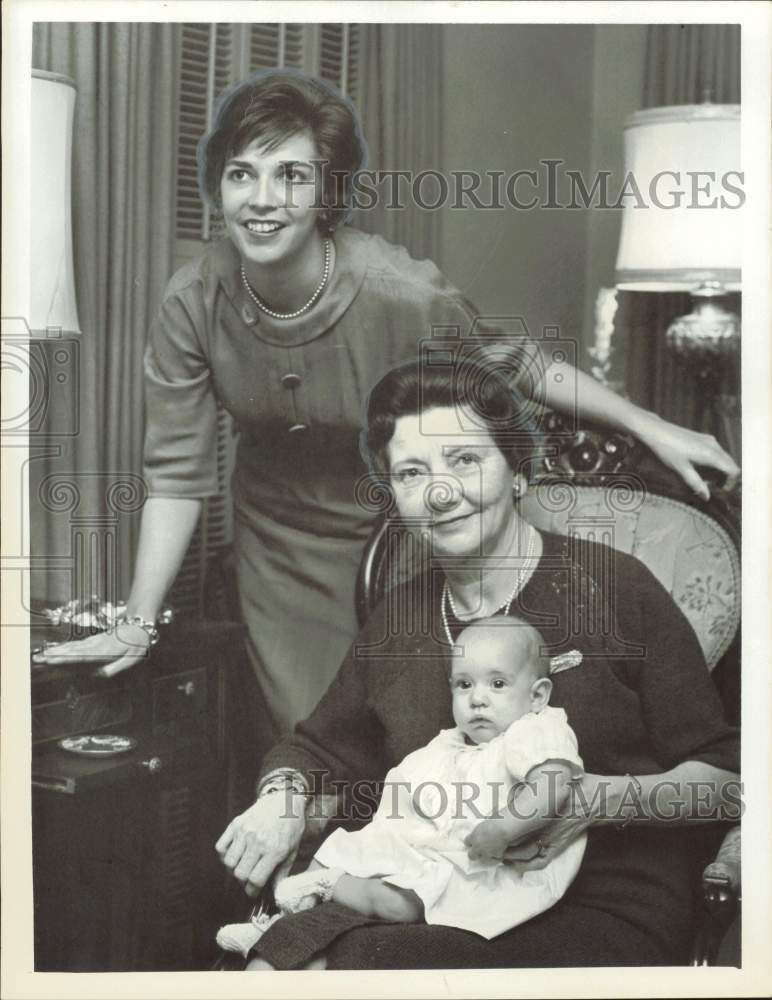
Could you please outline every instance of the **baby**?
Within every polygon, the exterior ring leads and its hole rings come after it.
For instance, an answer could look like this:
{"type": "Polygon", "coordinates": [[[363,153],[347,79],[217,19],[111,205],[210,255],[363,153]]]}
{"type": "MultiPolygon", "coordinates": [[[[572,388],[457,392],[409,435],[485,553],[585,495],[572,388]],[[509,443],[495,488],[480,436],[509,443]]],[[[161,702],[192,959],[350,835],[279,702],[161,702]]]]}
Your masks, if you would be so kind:
{"type": "MultiPolygon", "coordinates": [[[[382,797],[373,820],[359,832],[335,831],[324,841],[306,872],[286,878],[274,887],[275,900],[282,913],[299,912],[331,899],[367,916],[395,922],[424,922],[459,927],[490,939],[544,911],[561,897],[577,873],[584,851],[585,838],[577,839],[540,870],[522,870],[501,860],[513,837],[524,839],[543,825],[539,817],[556,812],[569,794],[568,783],[583,773],[576,740],[562,709],[550,708],[550,661],[540,653],[540,638],[535,629],[510,615],[476,621],[462,632],[455,647],[450,679],[455,728],[441,731],[428,745],[413,752],[388,773],[382,797]]],[[[217,936],[221,946],[228,947],[228,932],[243,925],[232,925],[217,936]]]]}

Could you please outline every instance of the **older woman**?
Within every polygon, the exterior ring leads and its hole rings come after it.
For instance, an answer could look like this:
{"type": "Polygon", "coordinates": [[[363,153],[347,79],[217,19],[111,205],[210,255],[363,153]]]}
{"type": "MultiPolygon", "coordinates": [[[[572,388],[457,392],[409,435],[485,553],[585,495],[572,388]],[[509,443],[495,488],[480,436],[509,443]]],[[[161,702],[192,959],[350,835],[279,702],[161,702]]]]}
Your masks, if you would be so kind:
{"type": "MultiPolygon", "coordinates": [[[[71,657],[109,662],[102,672],[109,676],[141,660],[153,636],[159,607],[178,570],[199,516],[202,499],[219,491],[216,450],[218,404],[230,411],[241,431],[233,483],[237,574],[243,617],[248,626],[254,670],[275,729],[281,734],[310,712],[329,683],[355,633],[354,585],[358,563],[373,517],[356,504],[354,485],[364,471],[357,445],[364,399],[369,388],[388,368],[416,354],[416,344],[438,324],[468,332],[477,313],[428,261],[413,261],[404,249],[340,225],[346,218],[352,179],[364,162],[364,147],[353,108],[327,85],[299,74],[273,72],[252,78],[234,88],[220,104],[212,130],[200,143],[200,178],[203,197],[222,215],[227,235],[173,277],[149,339],[146,358],[147,400],[146,477],[149,489],[126,620],[113,632],[49,650],[37,658],[56,663],[71,657]]],[[[635,432],[700,491],[707,488],[692,462],[737,474],[736,466],[711,438],[676,428],[625,402],[577,372],[579,400],[584,413],[635,432]]],[[[575,406],[573,378],[523,385],[558,408],[575,406]]],[[[532,371],[539,368],[536,348],[531,347],[532,371]]]]}
{"type": "MultiPolygon", "coordinates": [[[[254,967],[299,968],[325,952],[330,968],[378,968],[675,964],[686,961],[692,928],[691,874],[708,828],[698,822],[728,800],[739,757],[737,733],[727,725],[694,633],[668,594],[638,560],[596,544],[537,532],[517,515],[517,502],[526,490],[523,412],[509,386],[489,370],[468,362],[452,367],[412,364],[388,372],[371,393],[365,442],[371,464],[391,487],[399,514],[415,531],[430,533],[435,566],[396,591],[370,619],[314,713],[267,756],[258,802],[229,825],[217,845],[225,863],[252,893],[292,859],[306,825],[304,810],[308,792],[337,792],[339,815],[361,814],[364,795],[396,762],[452,723],[447,656],[467,621],[510,613],[539,627],[551,655],[576,647],[583,655],[582,664],[555,674],[552,703],[565,709],[587,770],[571,816],[545,823],[536,842],[518,844],[518,857],[539,863],[589,827],[587,850],[578,876],[560,903],[533,920],[489,942],[455,928],[374,924],[333,902],[278,921],[260,939],[254,967]],[[699,787],[703,798],[701,812],[693,795],[699,787]]],[[[469,850],[484,855],[495,838],[493,817],[476,830],[469,850]]]]}

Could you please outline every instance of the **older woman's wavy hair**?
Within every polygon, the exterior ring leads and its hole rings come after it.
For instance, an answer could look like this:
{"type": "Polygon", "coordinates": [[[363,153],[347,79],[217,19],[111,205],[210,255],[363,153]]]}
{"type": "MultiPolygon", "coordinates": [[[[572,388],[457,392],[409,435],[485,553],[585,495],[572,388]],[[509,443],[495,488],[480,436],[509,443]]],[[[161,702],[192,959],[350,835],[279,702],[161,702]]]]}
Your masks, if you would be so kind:
{"type": "Polygon", "coordinates": [[[331,232],[349,217],[353,177],[365,164],[367,151],[354,106],[327,83],[296,71],[272,70],[255,74],[223,95],[218,105],[211,130],[198,143],[198,182],[202,200],[217,212],[221,207],[220,185],[226,162],[257,138],[266,150],[271,150],[292,136],[307,131],[312,135],[321,160],[322,180],[318,226],[325,232],[331,232]]]}
{"type": "Polygon", "coordinates": [[[535,426],[533,422],[533,405],[497,371],[494,362],[486,363],[485,357],[462,355],[445,364],[427,363],[427,359],[408,362],[392,369],[375,385],[368,398],[365,429],[360,437],[360,449],[372,472],[387,481],[389,477],[388,446],[400,417],[411,416],[436,408],[457,408],[463,411],[463,422],[471,434],[486,429],[512,469],[530,479],[536,455],[535,426]]]}

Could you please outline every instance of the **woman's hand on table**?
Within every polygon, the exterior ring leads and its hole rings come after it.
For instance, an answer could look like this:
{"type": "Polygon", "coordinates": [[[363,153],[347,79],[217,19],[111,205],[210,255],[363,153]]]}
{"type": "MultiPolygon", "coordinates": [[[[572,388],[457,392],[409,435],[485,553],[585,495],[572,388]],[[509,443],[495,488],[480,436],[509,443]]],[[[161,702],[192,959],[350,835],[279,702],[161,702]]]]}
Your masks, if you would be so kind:
{"type": "Polygon", "coordinates": [[[32,661],[37,664],[60,665],[79,663],[90,665],[101,663],[106,664],[98,672],[100,676],[110,677],[144,660],[147,656],[151,641],[148,632],[138,625],[122,622],[111,629],[83,639],[48,645],[33,652],[32,661]]]}
{"type": "Polygon", "coordinates": [[[733,458],[726,452],[712,435],[698,432],[666,421],[653,413],[647,412],[640,417],[634,432],[639,439],[657,456],[662,463],[675,471],[694,492],[707,501],[710,497],[710,488],[697,470],[696,466],[712,468],[724,474],[726,478],[724,489],[728,492],[734,488],[739,480],[740,470],[733,458]]]}
{"type": "Polygon", "coordinates": [[[233,819],[215,845],[222,861],[244,887],[248,896],[255,897],[276,870],[289,869],[294,859],[305,828],[305,797],[278,792],[261,796],[250,808],[233,819]]]}

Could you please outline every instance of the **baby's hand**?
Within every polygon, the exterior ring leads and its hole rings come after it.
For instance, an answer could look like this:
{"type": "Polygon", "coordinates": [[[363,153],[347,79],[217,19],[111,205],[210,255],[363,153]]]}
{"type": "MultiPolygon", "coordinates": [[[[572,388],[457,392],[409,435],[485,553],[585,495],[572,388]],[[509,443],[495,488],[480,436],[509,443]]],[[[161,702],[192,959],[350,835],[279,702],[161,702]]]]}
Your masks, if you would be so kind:
{"type": "Polygon", "coordinates": [[[480,822],[466,838],[464,842],[468,849],[468,854],[470,861],[502,860],[505,852],[510,844],[511,833],[508,829],[503,817],[493,817],[480,822]]]}

